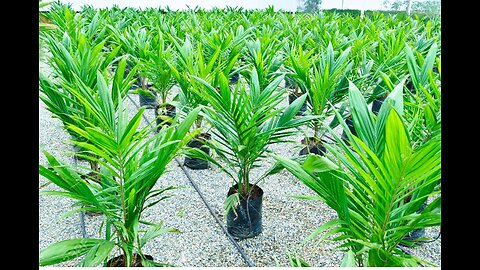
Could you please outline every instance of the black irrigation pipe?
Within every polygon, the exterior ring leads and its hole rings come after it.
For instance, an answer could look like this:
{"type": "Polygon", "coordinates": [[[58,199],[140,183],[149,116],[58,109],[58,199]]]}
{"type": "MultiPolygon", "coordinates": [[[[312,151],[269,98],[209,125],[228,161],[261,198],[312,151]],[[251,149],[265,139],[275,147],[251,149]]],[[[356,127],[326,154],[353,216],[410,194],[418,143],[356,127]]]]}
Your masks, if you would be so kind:
{"type": "MultiPolygon", "coordinates": [[[[82,238],[86,238],[87,236],[85,225],[85,213],[84,211],[80,211],[79,213],[80,221],[81,232],[82,234],[82,238]]],[[[77,166],[77,158],[74,154],[73,157],[74,165],[77,166]]]]}
{"type": "Polygon", "coordinates": [[[441,234],[441,230],[440,230],[437,236],[434,238],[430,240],[424,240],[416,241],[421,244],[434,242],[440,238],[441,234]]]}
{"type": "Polygon", "coordinates": [[[82,212],[79,212],[80,219],[80,223],[81,227],[82,238],[86,238],[87,236],[85,225],[85,212],[81,211],[82,212]]]}
{"type": "MultiPolygon", "coordinates": [[[[428,240],[414,241],[420,244],[429,243],[437,241],[441,235],[441,231],[440,230],[438,234],[434,239],[428,240]]],[[[397,247],[406,254],[408,255],[412,255],[410,254],[412,253],[405,248],[409,248],[410,247],[403,244],[398,244],[397,247]]]]}
{"type": "MultiPolygon", "coordinates": [[[[214,218],[217,223],[221,228],[222,230],[227,236],[230,241],[235,247],[242,257],[246,262],[249,267],[255,267],[254,263],[251,260],[244,252],[243,250],[230,234],[228,232],[223,223],[214,212],[212,208],[208,203],[205,198],[203,194],[193,180],[188,172],[184,167],[182,163],[176,158],[174,158],[177,163],[185,174],[189,181],[196,191],[208,209],[210,213],[214,218]]],[[[154,132],[157,132],[152,126],[150,121],[146,117],[143,113],[142,115],[143,119],[148,123],[154,132]]],[[[137,109],[139,109],[139,107],[133,99],[128,95],[127,96],[137,109]]]]}
{"type": "Polygon", "coordinates": [[[213,210],[206,200],[196,184],[191,178],[188,172],[184,167],[183,164],[182,165],[176,157],[175,160],[179,165],[189,180],[192,185],[199,195],[207,207],[209,211],[219,225],[223,231],[227,236],[231,242],[237,249],[243,258],[247,263],[249,267],[255,267],[254,263],[250,260],[250,259],[243,251],[243,250],[228,232],[223,224],[216,214],[215,215],[213,210]]]}

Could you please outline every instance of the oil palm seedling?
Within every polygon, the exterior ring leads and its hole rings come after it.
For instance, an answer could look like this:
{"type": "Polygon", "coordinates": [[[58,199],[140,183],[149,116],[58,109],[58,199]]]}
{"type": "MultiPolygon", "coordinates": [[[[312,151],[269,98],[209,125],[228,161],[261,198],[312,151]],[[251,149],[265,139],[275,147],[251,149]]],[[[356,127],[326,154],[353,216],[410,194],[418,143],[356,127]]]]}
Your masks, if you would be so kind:
{"type": "MultiPolygon", "coordinates": [[[[405,60],[405,55],[404,48],[407,36],[406,29],[399,28],[397,29],[391,29],[378,33],[378,40],[372,45],[373,49],[366,52],[368,56],[373,62],[373,73],[367,81],[365,88],[369,90],[372,87],[368,101],[372,103],[372,112],[377,114],[383,101],[384,101],[390,90],[382,78],[386,75],[390,77],[395,77],[395,81],[399,81],[404,74],[405,60]]],[[[376,30],[380,32],[380,28],[376,30]]]]}
{"type": "MultiPolygon", "coordinates": [[[[57,29],[57,26],[50,21],[44,14],[40,13],[39,16],[39,30],[41,31],[52,30],[57,29]]],[[[41,13],[42,9],[43,8],[47,7],[53,2],[46,2],[42,0],[39,0],[39,9],[41,13]]]]}
{"type": "MultiPolygon", "coordinates": [[[[204,95],[193,90],[199,83],[192,78],[197,77],[202,79],[212,85],[218,85],[218,75],[232,68],[238,56],[238,51],[234,48],[227,57],[221,57],[221,46],[216,47],[214,51],[209,58],[204,57],[203,44],[200,40],[195,48],[188,37],[187,37],[182,45],[172,35],[171,39],[177,51],[177,61],[175,64],[169,63],[174,76],[180,87],[179,98],[181,110],[187,112],[200,106],[206,106],[208,102],[204,95]]],[[[205,160],[201,160],[197,158],[187,156],[184,163],[188,167],[192,169],[206,169],[210,166],[205,160]]],[[[201,146],[212,137],[210,133],[204,132],[192,141],[188,146],[195,147],[201,147],[207,154],[209,149],[201,146]]],[[[202,127],[204,122],[203,115],[199,115],[195,123],[197,129],[202,127]]],[[[233,41],[240,42],[238,39],[233,41]]]]}
{"type": "MultiPolygon", "coordinates": [[[[84,83],[94,90],[96,89],[96,71],[100,70],[104,73],[114,60],[118,60],[119,47],[114,48],[111,52],[104,52],[104,42],[96,43],[91,40],[82,32],[77,33],[76,39],[72,39],[70,34],[65,32],[61,40],[57,40],[53,34],[46,34],[46,41],[47,47],[51,55],[48,62],[53,69],[53,76],[57,84],[69,85],[74,88],[75,75],[84,83]]],[[[116,78],[116,87],[121,86],[120,82],[116,78]]],[[[125,93],[125,89],[122,88],[121,93],[125,93]]],[[[112,77],[117,78],[116,74],[112,77]]]]}
{"type": "Polygon", "coordinates": [[[85,7],[86,11],[76,12],[70,7],[57,1],[52,3],[51,7],[42,17],[52,22],[55,26],[56,31],[53,31],[49,34],[59,40],[61,40],[65,34],[68,35],[74,45],[78,44],[80,37],[83,36],[91,43],[96,44],[103,42],[108,38],[108,29],[103,26],[106,18],[106,13],[99,10],[95,11],[89,9],[85,7]]]}
{"type": "MultiPolygon", "coordinates": [[[[245,39],[250,36],[250,29],[245,30],[241,25],[235,31],[223,32],[223,33],[213,29],[208,33],[205,31],[201,32],[200,41],[198,48],[198,58],[202,64],[204,58],[206,62],[209,58],[211,64],[214,58],[217,66],[209,73],[205,70],[199,68],[189,69],[194,72],[189,72],[191,86],[195,88],[198,82],[192,80],[192,76],[198,76],[211,81],[212,85],[218,85],[219,75],[220,72],[229,77],[229,83],[237,82],[239,78],[239,73],[246,69],[246,66],[236,66],[237,61],[240,56],[241,48],[245,43],[245,39]]],[[[201,159],[187,156],[185,158],[184,165],[194,170],[210,168],[208,161],[201,159]]],[[[209,154],[210,149],[204,145],[206,141],[210,140],[211,134],[207,132],[201,134],[187,146],[201,149],[205,153],[209,154]]],[[[206,104],[204,100],[201,104],[206,104]]],[[[203,120],[200,117],[199,121],[203,120]]]]}
{"type": "Polygon", "coordinates": [[[335,59],[335,51],[330,43],[324,52],[318,55],[318,58],[313,59],[309,59],[309,52],[303,52],[300,48],[290,55],[291,59],[291,69],[294,74],[293,76],[297,82],[302,91],[308,94],[307,102],[311,110],[312,115],[319,116],[316,120],[312,122],[313,130],[313,136],[305,138],[302,143],[308,145],[300,151],[300,155],[312,152],[321,155],[325,153],[325,148],[322,143],[322,137],[327,131],[322,124],[328,114],[332,112],[333,106],[341,101],[345,92],[343,83],[346,79],[346,75],[351,69],[353,64],[348,58],[350,47],[342,52],[335,59]]]}
{"type": "Polygon", "coordinates": [[[246,39],[251,36],[251,28],[245,30],[243,26],[239,25],[235,30],[235,32],[232,31],[228,32],[217,29],[213,29],[209,32],[204,31],[202,34],[201,39],[204,45],[201,47],[205,49],[205,58],[210,59],[219,47],[221,52],[218,58],[218,63],[225,63],[223,69],[223,73],[227,74],[231,84],[235,83],[239,80],[239,75],[246,67],[243,62],[237,64],[238,60],[241,56],[242,48],[245,44],[246,39]]]}
{"type": "MultiPolygon", "coordinates": [[[[300,88],[299,85],[295,79],[295,77],[302,77],[306,78],[307,74],[296,75],[296,73],[292,73],[291,69],[299,73],[306,72],[311,68],[313,49],[308,52],[304,52],[301,45],[297,45],[296,46],[294,42],[290,47],[286,46],[285,49],[285,53],[288,57],[286,58],[284,63],[287,68],[287,73],[285,77],[285,87],[289,89],[288,100],[290,104],[300,96],[306,93],[304,88],[300,88]],[[288,67],[292,67],[289,71],[288,67]]],[[[301,108],[300,113],[305,113],[308,104],[304,103],[301,108]]]]}
{"type": "Polygon", "coordinates": [[[412,140],[420,143],[428,139],[434,133],[439,132],[441,120],[441,60],[437,57],[438,49],[437,43],[433,43],[424,58],[418,51],[414,51],[407,45],[405,48],[407,65],[409,77],[412,84],[413,91],[408,91],[409,98],[406,104],[409,109],[406,118],[412,121],[408,129],[412,131],[412,140]],[[434,72],[434,68],[437,68],[438,72],[434,72]],[[420,117],[422,115],[425,117],[420,117]]]}
{"type": "MultiPolygon", "coordinates": [[[[58,28],[58,27],[49,20],[45,15],[45,11],[41,9],[43,9],[49,6],[52,2],[44,2],[43,0],[39,0],[39,31],[41,32],[45,31],[54,30],[58,28]]],[[[43,47],[44,43],[41,38],[39,41],[39,55],[41,59],[43,56],[43,47]]]]}
{"type": "MultiPolygon", "coordinates": [[[[441,64],[440,60],[437,56],[438,48],[436,43],[432,43],[431,47],[425,52],[425,56],[421,53],[407,45],[404,48],[404,53],[406,60],[406,69],[404,74],[408,76],[405,94],[405,117],[409,123],[408,128],[412,136],[412,140],[418,144],[422,144],[422,142],[428,140],[432,133],[439,132],[441,120],[441,92],[440,88],[441,74],[441,64]],[[434,72],[435,68],[439,72],[434,72]]],[[[386,73],[381,73],[382,81],[387,93],[392,90],[396,77],[391,78],[386,73]]],[[[378,109],[374,111],[372,106],[373,113],[378,113],[378,109]]]]}
{"type": "Polygon", "coordinates": [[[150,91],[144,91],[143,89],[139,89],[140,97],[142,99],[150,94],[152,98],[156,96],[156,101],[155,114],[158,128],[160,128],[166,123],[170,123],[175,115],[175,106],[166,100],[167,99],[175,82],[171,69],[168,63],[175,61],[174,56],[173,49],[165,43],[162,32],[158,29],[158,36],[156,36],[156,43],[152,45],[152,51],[147,52],[146,58],[140,62],[142,67],[143,73],[148,80],[157,94],[153,96],[150,91]]]}
{"type": "Polygon", "coordinates": [[[49,31],[51,36],[57,38],[55,39],[61,40],[64,33],[67,33],[71,39],[77,41],[77,36],[81,29],[80,18],[80,14],[75,14],[75,12],[70,5],[66,4],[56,1],[48,5],[49,7],[48,11],[43,14],[45,19],[49,20],[52,24],[56,25],[55,31],[49,31]]]}
{"type": "Polygon", "coordinates": [[[223,165],[198,150],[198,156],[202,156],[218,166],[231,177],[234,183],[229,189],[225,205],[227,216],[227,229],[232,236],[239,238],[245,238],[257,236],[262,231],[261,206],[263,191],[257,184],[262,178],[254,180],[250,178],[252,169],[258,167],[258,163],[265,158],[270,145],[285,141],[285,137],[298,133],[297,128],[314,118],[313,116],[295,117],[306,97],[302,96],[285,109],[276,107],[281,103],[284,91],[278,90],[278,86],[283,79],[283,75],[279,76],[263,89],[261,88],[257,71],[253,69],[247,89],[243,83],[238,83],[235,89],[231,90],[225,75],[219,74],[219,91],[213,86],[199,77],[193,77],[205,87],[194,88],[208,99],[209,106],[205,108],[205,115],[209,122],[214,128],[213,133],[216,139],[208,144],[225,163],[223,165]]]}
{"type": "Polygon", "coordinates": [[[139,63],[148,59],[148,55],[152,50],[153,38],[155,30],[144,27],[138,23],[132,23],[121,32],[112,25],[107,23],[106,27],[109,29],[115,44],[122,48],[120,53],[128,55],[127,62],[128,69],[132,69],[133,67],[137,66],[136,82],[135,93],[139,94],[139,100],[141,105],[150,108],[155,108],[157,104],[154,95],[157,93],[151,88],[151,84],[145,75],[144,71],[139,63]]]}
{"type": "MultiPolygon", "coordinates": [[[[84,239],[65,240],[43,249],[46,235],[41,235],[40,265],[79,262],[78,266],[160,266],[164,260],[155,253],[156,247],[144,244],[156,235],[168,242],[166,232],[173,231],[148,212],[167,205],[165,199],[174,193],[171,182],[162,187],[156,180],[165,172],[165,167],[175,156],[184,158],[182,169],[212,169],[197,173],[198,181],[206,181],[205,176],[218,171],[228,181],[220,187],[228,236],[239,238],[253,237],[262,231],[262,204],[273,195],[268,184],[297,185],[315,195],[306,198],[324,200],[338,215],[323,217],[327,219],[303,244],[317,235],[336,242],[345,255],[342,265],[373,266],[403,266],[427,263],[404,252],[405,246],[421,244],[425,239],[417,233],[426,227],[439,225],[441,110],[441,23],[439,18],[399,15],[383,12],[333,11],[324,10],[315,14],[283,11],[274,8],[251,10],[239,8],[196,8],[176,11],[166,8],[137,8],[116,6],[98,9],[90,5],[76,9],[56,1],[40,12],[40,25],[47,20],[57,27],[39,33],[49,69],[39,76],[40,105],[50,113],[61,121],[75,148],[71,155],[79,162],[72,166],[48,153],[40,174],[60,187],[46,193],[74,198],[75,203],[66,215],[81,212],[102,212],[103,223],[97,234],[84,239]],[[139,111],[125,113],[129,94],[138,94],[141,106],[139,111]],[[140,120],[148,109],[152,109],[154,132],[140,120]],[[289,155],[298,148],[301,154],[289,159],[277,155],[289,155]],[[288,172],[269,177],[286,168],[302,181],[300,183],[288,172]],[[278,160],[269,171],[266,166],[278,160]]],[[[292,266],[308,266],[312,257],[305,253],[309,249],[294,249],[284,258],[292,266]]],[[[303,201],[293,201],[281,212],[292,215],[303,201]]],[[[212,183],[198,183],[209,186],[209,194],[217,194],[219,188],[212,183]]],[[[301,226],[303,222],[297,222],[298,233],[314,231],[301,226]]],[[[321,217],[324,212],[311,212],[303,218],[321,217]]],[[[198,262],[185,257],[178,264],[198,262]]],[[[288,230],[277,230],[278,237],[284,237],[288,230]]],[[[286,250],[282,240],[276,250],[286,250]]],[[[305,212],[316,208],[301,207],[305,212]]],[[[45,232],[45,222],[39,226],[45,232]]],[[[52,218],[44,211],[44,218],[52,218]]],[[[68,239],[59,234],[55,238],[68,239]]]]}
{"type": "MultiPolygon", "coordinates": [[[[103,42],[91,48],[85,39],[80,36],[80,43],[75,51],[66,41],[67,46],[57,41],[53,40],[49,41],[49,47],[52,54],[51,62],[54,70],[55,79],[51,79],[41,73],[39,77],[40,98],[44,103],[49,111],[56,117],[62,121],[64,127],[77,122],[76,119],[80,118],[95,123],[95,120],[90,113],[77,99],[82,98],[73,94],[81,84],[86,86],[90,95],[98,95],[96,81],[97,77],[96,70],[106,70],[110,62],[116,55],[117,50],[111,52],[107,55],[101,52],[103,42]]],[[[122,97],[126,95],[133,82],[132,78],[134,74],[128,74],[124,79],[126,60],[123,59],[115,73],[110,80],[115,90],[115,96],[118,92],[122,97]]],[[[73,130],[67,129],[65,130],[74,138],[78,140],[85,140],[73,130]]],[[[90,161],[90,165],[94,171],[98,171],[99,167],[97,161],[90,161]]],[[[83,149],[74,147],[77,158],[83,149]]],[[[114,95],[116,106],[118,100],[114,95]]],[[[67,35],[65,40],[68,41],[67,35]]]]}
{"type": "MultiPolygon", "coordinates": [[[[273,81],[277,74],[283,62],[283,58],[280,54],[281,48],[283,47],[283,43],[277,39],[265,35],[261,41],[258,37],[255,41],[248,41],[245,43],[246,53],[245,62],[255,68],[261,88],[263,89],[273,81]]],[[[249,76],[254,73],[252,71],[244,70],[242,75],[248,80],[250,80],[249,76]]]]}
{"type": "MultiPolygon", "coordinates": [[[[202,42],[197,42],[197,48],[195,49],[188,35],[181,46],[179,42],[175,37],[171,36],[171,39],[177,52],[178,59],[175,64],[169,63],[171,69],[174,76],[180,87],[180,91],[178,95],[181,108],[182,111],[189,111],[200,106],[205,106],[208,102],[204,97],[193,90],[194,82],[191,76],[199,76],[213,84],[217,73],[220,67],[215,65],[222,49],[216,48],[214,52],[209,59],[205,59],[202,47],[202,42]]],[[[194,157],[186,156],[183,164],[191,169],[197,170],[206,169],[210,166],[208,162],[194,157]]],[[[189,147],[201,148],[205,153],[209,154],[209,148],[202,147],[211,137],[208,131],[201,134],[189,143],[189,147]]],[[[199,128],[203,126],[203,116],[200,114],[195,123],[195,127],[199,128]]]]}
{"type": "MultiPolygon", "coordinates": [[[[111,8],[104,10],[107,14],[104,23],[105,27],[109,32],[109,36],[107,44],[108,48],[112,44],[117,44],[121,41],[117,37],[112,31],[112,27],[119,33],[123,33],[134,21],[132,17],[128,16],[125,12],[117,8],[111,8]],[[111,27],[108,26],[111,25],[111,27]]],[[[128,48],[123,48],[126,49],[128,48]]]]}
{"type": "MultiPolygon", "coordinates": [[[[335,48],[340,50],[344,50],[351,45],[349,44],[348,39],[345,33],[341,33],[339,27],[339,22],[340,22],[338,14],[326,14],[326,16],[322,16],[316,19],[311,21],[312,28],[312,39],[308,42],[310,42],[310,47],[318,53],[324,48],[326,48],[330,43],[335,48]]],[[[315,17],[317,16],[308,15],[311,17],[315,17]]]]}
{"type": "Polygon", "coordinates": [[[178,232],[178,230],[165,227],[162,223],[141,219],[145,210],[172,196],[167,193],[176,187],[169,186],[154,190],[155,184],[165,171],[167,165],[193,136],[200,130],[189,131],[200,109],[193,110],[183,121],[163,130],[151,137],[148,127],[138,129],[145,108],[141,108],[132,118],[128,119],[127,111],[118,92],[116,96],[119,105],[116,109],[113,104],[113,88],[108,87],[102,75],[98,74],[99,96],[96,100],[88,97],[81,101],[95,116],[99,125],[93,125],[82,119],[78,119],[84,126],[70,125],[68,126],[89,140],[85,142],[79,141],[74,142],[92,153],[88,158],[101,163],[101,179],[100,183],[84,181],[77,169],[60,161],[51,154],[44,152],[48,160],[48,168],[41,165],[38,173],[59,187],[63,191],[45,191],[46,194],[68,197],[79,202],[69,214],[88,209],[101,212],[105,215],[104,238],[81,238],[65,240],[55,243],[40,251],[40,266],[51,265],[70,260],[83,256],[78,266],[91,267],[100,265],[107,266],[165,266],[166,264],[154,261],[152,256],[143,253],[142,249],[149,240],[169,232],[178,232]],[[112,257],[117,252],[121,252],[119,256],[112,257]]]}
{"type": "MultiPolygon", "coordinates": [[[[188,111],[198,107],[199,106],[208,104],[205,98],[192,90],[193,80],[190,76],[197,76],[213,84],[214,84],[216,75],[220,69],[217,60],[221,52],[220,47],[216,49],[214,54],[209,59],[205,59],[202,47],[202,43],[199,41],[196,47],[191,43],[190,38],[187,37],[182,45],[175,37],[171,36],[171,40],[177,53],[176,63],[172,63],[168,62],[174,77],[180,88],[179,101],[183,111],[188,111]]],[[[196,122],[196,127],[201,127],[203,119],[200,117],[196,122]]]]}
{"type": "Polygon", "coordinates": [[[416,229],[440,225],[440,197],[436,196],[421,213],[416,212],[428,198],[439,194],[435,188],[440,176],[440,135],[437,134],[421,146],[415,148],[409,137],[406,123],[403,118],[402,83],[387,98],[383,104],[376,120],[369,112],[366,101],[354,85],[350,84],[350,103],[359,137],[348,133],[351,147],[347,145],[334,133],[339,147],[327,146],[332,154],[331,158],[310,155],[302,164],[280,156],[275,156],[276,160],[317,194],[309,199],[323,201],[338,213],[338,218],[325,223],[309,236],[306,241],[322,233],[321,239],[325,239],[330,236],[338,243],[338,249],[346,253],[342,261],[342,266],[414,266],[431,264],[407,253],[398,244],[413,245],[411,241],[403,238],[410,232],[416,229]]]}
{"type": "MultiPolygon", "coordinates": [[[[88,40],[95,44],[103,42],[107,45],[107,40],[111,37],[108,29],[105,25],[105,19],[107,15],[106,13],[99,10],[95,10],[90,6],[84,6],[83,8],[87,10],[87,12],[82,11],[83,17],[81,18],[81,22],[82,30],[85,34],[88,40]]],[[[105,45],[104,49],[114,49],[106,47],[105,45]]]]}

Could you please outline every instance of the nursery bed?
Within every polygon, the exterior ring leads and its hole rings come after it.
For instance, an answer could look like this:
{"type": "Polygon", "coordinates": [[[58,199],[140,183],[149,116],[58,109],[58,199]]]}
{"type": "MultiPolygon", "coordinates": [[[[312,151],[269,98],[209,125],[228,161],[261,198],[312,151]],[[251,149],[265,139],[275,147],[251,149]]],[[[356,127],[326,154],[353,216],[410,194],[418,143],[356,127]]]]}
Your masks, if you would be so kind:
{"type": "MultiPolygon", "coordinates": [[[[314,195],[314,193],[289,173],[284,171],[266,179],[267,183],[259,183],[264,191],[263,218],[263,231],[258,237],[237,241],[256,266],[289,266],[287,253],[298,247],[297,254],[311,265],[318,267],[328,266],[332,267],[340,266],[342,253],[334,251],[335,243],[314,240],[301,247],[299,243],[319,226],[336,217],[336,213],[325,204],[318,201],[307,201],[289,197],[293,195],[314,195]]],[[[173,264],[177,266],[210,267],[248,266],[218,225],[178,164],[174,159],[169,165],[169,171],[160,178],[156,185],[162,187],[171,185],[183,187],[172,192],[177,195],[156,205],[145,212],[144,219],[153,222],[164,222],[165,226],[181,230],[182,234],[170,233],[153,240],[145,246],[144,253],[153,256],[155,261],[173,264]]],[[[59,240],[82,237],[79,215],[75,214],[66,218],[61,218],[64,213],[72,209],[71,205],[73,201],[62,197],[39,195],[39,248],[41,249],[59,240]]],[[[51,113],[45,109],[44,105],[40,100],[39,105],[39,164],[46,164],[46,159],[40,150],[44,149],[68,163],[73,163],[73,159],[66,154],[72,149],[68,142],[69,136],[61,127],[60,121],[51,117],[51,113]]],[[[224,221],[223,204],[228,188],[232,183],[228,176],[215,167],[198,171],[189,170],[191,176],[217,215],[224,221]]],[[[439,240],[414,248],[407,249],[412,253],[440,266],[440,238],[439,240]]],[[[91,216],[85,215],[87,237],[102,237],[98,233],[104,216],[91,216]]],[[[302,146],[289,144],[279,144],[272,147],[275,153],[288,157],[295,157],[302,146]]],[[[39,176],[39,190],[59,189],[51,185],[43,186],[47,181],[39,176]]],[[[261,175],[264,169],[268,168],[273,162],[265,162],[265,168],[254,170],[252,179],[261,175]]],[[[427,237],[434,237],[439,233],[439,227],[427,228],[427,237]]],[[[135,105],[127,99],[128,108],[132,116],[136,111],[135,105]]],[[[153,110],[146,110],[146,118],[153,120],[153,110]]],[[[72,267],[78,260],[59,265],[72,267]]],[[[291,139],[299,142],[303,135],[291,139]]],[[[137,96],[132,95],[133,100],[138,101],[137,96]]],[[[79,165],[88,166],[83,161],[79,165]]],[[[49,68],[41,64],[42,69],[49,68]]],[[[142,125],[148,124],[142,119],[142,125]]],[[[178,158],[183,163],[183,156],[178,158]]]]}

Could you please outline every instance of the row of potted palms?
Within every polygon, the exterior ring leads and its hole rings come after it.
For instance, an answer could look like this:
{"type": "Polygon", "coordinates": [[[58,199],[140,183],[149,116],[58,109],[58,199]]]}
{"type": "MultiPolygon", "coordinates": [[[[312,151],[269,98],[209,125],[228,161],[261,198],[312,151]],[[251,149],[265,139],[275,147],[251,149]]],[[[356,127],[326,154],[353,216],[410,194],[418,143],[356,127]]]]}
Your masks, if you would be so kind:
{"type": "MultiPolygon", "coordinates": [[[[321,25],[307,34],[301,28],[281,31],[278,25],[257,28],[262,12],[245,12],[243,18],[238,11],[204,13],[200,12],[166,13],[171,21],[151,16],[158,11],[148,10],[140,15],[128,11],[84,9],[85,18],[57,8],[51,12],[54,22],[59,21],[59,30],[45,35],[57,79],[40,76],[41,97],[51,112],[62,120],[67,131],[74,135],[72,142],[83,151],[77,155],[89,161],[96,181],[86,181],[78,170],[69,167],[47,153],[49,165],[40,169],[41,174],[65,190],[61,193],[46,192],[78,199],[81,203],[75,211],[93,210],[102,212],[106,216],[105,239],[73,239],[54,244],[41,252],[41,265],[48,265],[85,255],[81,265],[132,266],[160,265],[140,250],[147,240],[173,230],[141,220],[142,211],[168,197],[162,194],[175,187],[153,190],[153,185],[176,154],[186,153],[188,167],[204,169],[212,162],[233,179],[225,204],[228,232],[238,238],[252,237],[261,233],[261,202],[264,191],[256,184],[285,167],[311,188],[339,214],[339,219],[320,227],[316,234],[330,227],[330,234],[344,233],[335,239],[349,242],[341,246],[346,253],[345,264],[365,266],[396,265],[412,265],[420,261],[402,253],[396,247],[407,233],[414,229],[440,225],[439,198],[419,214],[415,212],[435,190],[439,177],[440,103],[439,72],[433,72],[433,63],[439,65],[435,38],[417,39],[413,50],[398,41],[391,43],[395,34],[388,33],[374,48],[389,45],[399,50],[388,54],[379,48],[379,60],[365,57],[372,53],[362,32],[354,32],[358,41],[351,46],[343,32],[362,22],[354,17],[348,27],[319,18],[321,25]],[[157,94],[157,133],[150,139],[145,128],[138,130],[143,108],[131,119],[127,119],[124,102],[134,82],[136,75],[141,86],[134,93],[148,95],[151,87],[157,94]],[[270,153],[268,146],[299,132],[299,127],[312,125],[314,136],[305,138],[304,156],[290,160],[270,153]],[[279,107],[287,92],[279,86],[286,76],[294,81],[301,95],[287,107],[279,107]],[[250,170],[267,156],[274,156],[279,162],[260,179],[250,179],[250,170]],[[380,89],[387,94],[376,117],[371,114],[364,96],[371,98],[380,89]],[[224,16],[239,24],[235,32],[221,32],[217,24],[225,24],[224,16]],[[404,94],[401,77],[407,73],[410,77],[416,93],[404,94]],[[328,133],[335,139],[336,145],[322,144],[322,136],[328,133]],[[332,130],[339,124],[347,134],[342,141],[332,130]],[[179,85],[179,94],[171,100],[167,100],[174,83],[179,85]],[[175,23],[186,17],[193,20],[182,29],[175,23]],[[108,259],[115,247],[121,250],[121,256],[108,259]],[[168,105],[176,105],[179,111],[176,115],[168,112],[168,105]],[[105,22],[106,27],[90,26],[89,21],[105,22]],[[229,85],[234,74],[242,75],[235,85],[229,85]],[[307,115],[296,115],[306,103],[308,107],[307,115]],[[407,61],[397,61],[400,53],[408,55],[407,61]],[[328,126],[324,121],[329,114],[335,117],[328,126]],[[150,227],[144,231],[139,229],[142,222],[150,227]],[[380,225],[364,228],[368,221],[380,225]],[[194,28],[201,23],[205,25],[204,31],[194,28]],[[200,141],[203,146],[195,148],[194,141],[200,141]],[[329,34],[321,29],[337,30],[329,34]],[[414,165],[420,160],[425,167],[414,165]],[[392,145],[399,139],[403,144],[392,145]],[[313,46],[317,40],[323,45],[313,46]],[[426,131],[429,136],[421,140],[426,131]]],[[[294,22],[308,26],[310,21],[264,11],[285,24],[294,22]]],[[[372,35],[379,34],[378,25],[391,23],[390,18],[377,24],[367,21],[372,35]]],[[[403,26],[414,33],[409,24],[403,26]]]]}
{"type": "MultiPolygon", "coordinates": [[[[139,128],[144,108],[140,109],[132,118],[128,120],[128,112],[124,104],[125,98],[117,94],[118,107],[114,107],[113,96],[114,87],[108,87],[102,74],[97,72],[98,96],[91,95],[79,101],[92,115],[97,122],[93,123],[84,119],[80,116],[74,116],[75,122],[65,127],[79,134],[86,141],[72,140],[74,144],[84,148],[89,154],[84,157],[99,164],[99,180],[89,181],[82,178],[79,169],[67,165],[45,151],[44,153],[48,160],[48,166],[40,165],[39,173],[64,191],[44,191],[43,194],[59,195],[75,199],[79,202],[69,214],[87,210],[100,212],[105,215],[104,239],[92,238],[85,238],[65,240],[51,245],[40,252],[40,265],[51,265],[83,256],[79,266],[96,266],[100,264],[107,266],[163,266],[163,264],[153,261],[151,255],[143,254],[142,248],[150,239],[175,230],[143,220],[142,215],[148,208],[171,196],[166,194],[175,187],[170,186],[159,189],[154,189],[155,184],[160,176],[164,173],[167,165],[199,130],[190,128],[195,120],[200,108],[194,110],[179,123],[161,130],[152,137],[148,127],[139,128]],[[108,258],[114,251],[115,247],[122,252],[119,256],[108,258]]],[[[80,91],[72,90],[80,95],[89,94],[88,86],[80,85],[80,91]]]]}
{"type": "MultiPolygon", "coordinates": [[[[285,168],[299,179],[318,195],[308,199],[322,200],[337,212],[338,218],[330,221],[321,226],[308,237],[307,241],[321,234],[321,240],[330,236],[332,240],[338,242],[338,248],[345,253],[341,266],[408,266],[431,265],[431,263],[420,259],[405,252],[399,245],[413,246],[418,239],[411,239],[407,237],[412,231],[434,226],[439,226],[441,222],[441,202],[439,181],[441,177],[441,132],[435,133],[421,144],[417,144],[412,137],[412,132],[407,129],[409,124],[405,118],[406,109],[403,104],[404,81],[402,80],[386,98],[377,117],[370,113],[365,99],[354,84],[350,84],[349,97],[353,121],[357,135],[352,134],[340,114],[336,112],[348,137],[348,144],[334,132],[336,146],[326,145],[332,156],[328,158],[312,155],[304,162],[300,162],[276,155],[275,158],[279,164],[276,169],[285,168]],[[430,203],[426,203],[429,198],[434,198],[430,203]]],[[[291,259],[295,265],[308,265],[300,258],[291,259]]]]}

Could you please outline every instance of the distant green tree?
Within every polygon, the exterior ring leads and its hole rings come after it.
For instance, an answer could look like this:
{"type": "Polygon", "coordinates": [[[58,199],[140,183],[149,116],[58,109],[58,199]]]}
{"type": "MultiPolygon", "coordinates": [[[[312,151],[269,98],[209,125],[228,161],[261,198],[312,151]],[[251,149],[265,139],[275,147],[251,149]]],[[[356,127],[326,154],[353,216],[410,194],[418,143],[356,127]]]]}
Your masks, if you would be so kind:
{"type": "MultiPolygon", "coordinates": [[[[408,5],[408,0],[393,0],[395,1],[388,0],[384,0],[383,5],[386,8],[398,11],[402,10],[406,10],[406,9],[408,5]]],[[[413,2],[412,5],[413,7],[413,2]]]]}
{"type": "Polygon", "coordinates": [[[414,1],[412,4],[412,11],[415,12],[424,13],[428,15],[437,15],[441,13],[441,1],[439,0],[429,0],[427,1],[414,1]]]}
{"type": "Polygon", "coordinates": [[[322,0],[300,0],[301,4],[297,7],[297,10],[305,12],[315,12],[320,10],[320,5],[322,4],[322,0]]]}
{"type": "MultiPolygon", "coordinates": [[[[412,1],[411,12],[418,13],[424,13],[428,15],[439,15],[441,12],[441,0],[427,0],[425,1],[412,1]]],[[[402,11],[407,9],[408,4],[408,0],[396,0],[392,1],[390,0],[385,0],[382,5],[386,8],[398,11],[402,11]]]]}

